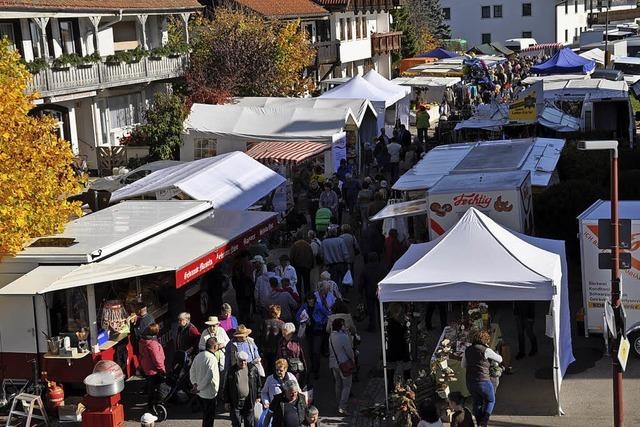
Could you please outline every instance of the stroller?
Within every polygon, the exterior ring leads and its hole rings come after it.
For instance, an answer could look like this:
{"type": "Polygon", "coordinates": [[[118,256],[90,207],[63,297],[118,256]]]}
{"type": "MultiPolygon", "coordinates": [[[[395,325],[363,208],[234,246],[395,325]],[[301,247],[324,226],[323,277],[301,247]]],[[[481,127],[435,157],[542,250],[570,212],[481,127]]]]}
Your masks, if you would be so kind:
{"type": "Polygon", "coordinates": [[[165,421],[168,417],[168,413],[165,405],[182,391],[187,395],[190,401],[193,396],[191,390],[192,389],[189,377],[189,371],[191,364],[191,360],[187,353],[183,351],[177,351],[174,355],[172,369],[158,389],[156,397],[157,402],[153,407],[152,411],[158,418],[159,422],[165,421]]]}
{"type": "Polygon", "coordinates": [[[329,208],[321,208],[316,211],[315,220],[316,231],[320,235],[326,233],[329,226],[331,224],[332,212],[329,208]]]}

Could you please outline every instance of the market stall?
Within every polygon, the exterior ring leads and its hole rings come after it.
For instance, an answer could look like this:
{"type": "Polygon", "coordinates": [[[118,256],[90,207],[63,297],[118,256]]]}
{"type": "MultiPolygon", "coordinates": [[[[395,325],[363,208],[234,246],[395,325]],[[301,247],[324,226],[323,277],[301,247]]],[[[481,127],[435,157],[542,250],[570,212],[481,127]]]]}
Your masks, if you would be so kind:
{"type": "Polygon", "coordinates": [[[33,378],[33,365],[26,361],[35,359],[39,369],[48,372],[50,380],[66,383],[77,383],[90,373],[95,363],[100,360],[113,360],[122,366],[125,373],[132,374],[136,356],[129,339],[130,328],[127,321],[135,303],[146,302],[150,312],[161,325],[160,342],[164,345],[169,341],[171,324],[179,312],[189,310],[195,322],[218,308],[208,306],[207,282],[201,279],[219,264],[266,235],[276,227],[276,213],[266,212],[213,210],[210,203],[191,201],[128,201],[73,221],[67,225],[63,233],[39,239],[14,257],[4,259],[0,266],[0,344],[6,378],[33,378]],[[59,344],[59,337],[70,337],[70,344],[63,350],[59,344]],[[22,322],[14,322],[18,315],[22,322]]]}
{"type": "Polygon", "coordinates": [[[578,73],[585,74],[590,74],[595,68],[595,61],[582,57],[575,53],[570,48],[563,48],[554,54],[550,59],[543,63],[532,66],[530,72],[534,74],[574,74],[578,73]]]}
{"type": "Polygon", "coordinates": [[[386,119],[386,122],[398,120],[408,128],[409,128],[409,121],[411,98],[411,88],[399,85],[389,80],[382,76],[376,71],[372,69],[363,76],[365,80],[377,88],[389,94],[390,99],[397,99],[394,111],[391,112],[396,114],[395,115],[386,119]]]}
{"type": "Polygon", "coordinates": [[[320,95],[319,99],[366,99],[370,101],[376,110],[378,130],[388,125],[393,126],[396,118],[403,118],[396,114],[396,104],[407,95],[400,92],[392,93],[380,89],[360,76],[354,76],[351,80],[320,95]],[[393,112],[391,122],[386,120],[386,110],[390,108],[393,112]]]}
{"type": "MultiPolygon", "coordinates": [[[[457,224],[442,236],[431,242],[414,245],[396,262],[391,271],[378,285],[381,316],[384,320],[383,304],[391,302],[494,301],[551,301],[547,324],[547,335],[553,339],[554,353],[552,362],[554,382],[558,413],[562,413],[560,394],[562,379],[567,368],[574,360],[572,349],[569,310],[567,273],[563,242],[536,238],[514,233],[502,227],[474,208],[470,208],[457,224]]],[[[383,321],[381,331],[384,349],[385,345],[385,327],[383,321]]],[[[382,352],[386,377],[387,371],[386,352],[382,352]]]]}
{"type": "Polygon", "coordinates": [[[184,163],[156,171],[138,180],[115,191],[111,196],[111,203],[123,200],[144,197],[153,197],[159,200],[168,200],[174,198],[201,200],[210,201],[214,208],[237,209],[244,209],[248,208],[285,182],[285,178],[245,154],[241,152],[234,152],[184,163]]]}

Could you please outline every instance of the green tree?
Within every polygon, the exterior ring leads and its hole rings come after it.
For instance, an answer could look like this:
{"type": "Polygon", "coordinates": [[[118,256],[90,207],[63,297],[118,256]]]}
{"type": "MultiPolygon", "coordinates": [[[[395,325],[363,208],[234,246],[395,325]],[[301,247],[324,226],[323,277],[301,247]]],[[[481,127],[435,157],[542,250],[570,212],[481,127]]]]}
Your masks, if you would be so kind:
{"type": "Polygon", "coordinates": [[[450,30],[444,19],[444,16],[438,0],[406,0],[402,7],[392,11],[393,17],[393,27],[395,31],[403,31],[403,36],[402,49],[401,54],[403,58],[413,57],[416,55],[434,48],[440,46],[443,39],[449,38],[450,34],[450,30]]]}
{"type": "Polygon", "coordinates": [[[158,93],[150,107],[144,112],[145,123],[134,128],[130,134],[121,141],[122,145],[143,146],[149,146],[149,154],[148,161],[178,159],[181,142],[181,134],[183,130],[183,124],[189,113],[189,108],[184,97],[175,93],[158,93]]]}

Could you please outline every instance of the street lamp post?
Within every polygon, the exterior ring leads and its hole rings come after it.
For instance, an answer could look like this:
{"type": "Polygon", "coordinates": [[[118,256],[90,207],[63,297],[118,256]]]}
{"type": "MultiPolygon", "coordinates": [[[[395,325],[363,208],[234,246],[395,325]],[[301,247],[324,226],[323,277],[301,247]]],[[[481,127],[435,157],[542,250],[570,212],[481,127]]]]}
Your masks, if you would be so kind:
{"type": "Polygon", "coordinates": [[[612,364],[613,386],[614,427],[622,427],[624,422],[623,385],[623,372],[618,357],[618,350],[622,336],[621,326],[621,310],[620,263],[620,246],[618,196],[618,140],[601,140],[597,141],[581,141],[577,144],[580,150],[606,150],[610,152],[611,158],[611,196],[611,239],[612,243],[611,250],[611,302],[614,314],[616,338],[612,338],[610,347],[612,364]]]}

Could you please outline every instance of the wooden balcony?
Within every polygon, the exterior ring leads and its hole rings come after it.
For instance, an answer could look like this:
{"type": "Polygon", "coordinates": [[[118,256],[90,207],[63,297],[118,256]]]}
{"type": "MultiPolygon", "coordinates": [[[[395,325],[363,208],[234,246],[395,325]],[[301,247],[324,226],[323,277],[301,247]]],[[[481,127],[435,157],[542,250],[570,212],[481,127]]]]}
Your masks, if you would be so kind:
{"type": "Polygon", "coordinates": [[[314,47],[317,51],[317,62],[319,65],[330,64],[334,64],[339,63],[340,59],[339,51],[340,41],[328,41],[326,42],[320,42],[314,43],[314,47]]]}
{"type": "Polygon", "coordinates": [[[46,97],[81,92],[120,86],[174,78],[181,76],[185,69],[187,62],[187,55],[182,55],[174,58],[166,57],[156,60],[145,58],[135,63],[128,63],[108,64],[103,62],[81,67],[70,67],[62,69],[46,69],[34,75],[28,90],[32,92],[37,91],[41,97],[46,97]]]}
{"type": "Polygon", "coordinates": [[[396,51],[401,49],[402,32],[389,32],[385,33],[374,33],[371,35],[372,51],[373,54],[386,54],[391,52],[396,51]]]}
{"type": "Polygon", "coordinates": [[[395,8],[400,6],[401,0],[353,0],[352,4],[353,8],[356,13],[361,12],[378,12],[389,11],[395,8]]]}

